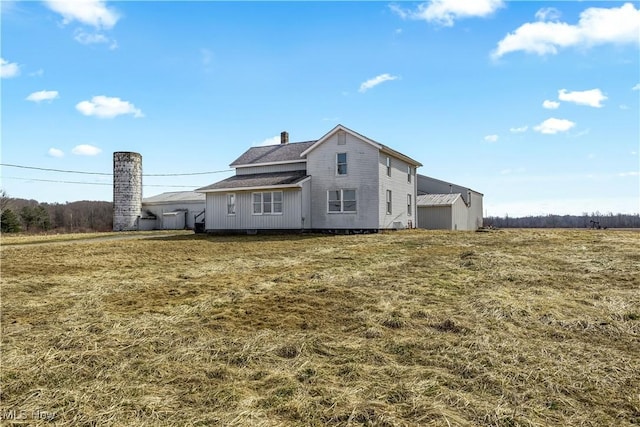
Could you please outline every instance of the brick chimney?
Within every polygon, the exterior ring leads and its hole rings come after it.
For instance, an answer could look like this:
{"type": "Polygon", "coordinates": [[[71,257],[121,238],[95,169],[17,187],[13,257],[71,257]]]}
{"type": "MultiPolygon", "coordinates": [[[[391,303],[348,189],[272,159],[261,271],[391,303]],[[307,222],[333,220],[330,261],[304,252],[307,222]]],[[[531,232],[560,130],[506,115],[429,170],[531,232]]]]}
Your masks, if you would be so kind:
{"type": "Polygon", "coordinates": [[[281,135],[281,144],[288,144],[289,142],[289,136],[288,132],[284,131],[282,131],[280,137],[281,135]]]}

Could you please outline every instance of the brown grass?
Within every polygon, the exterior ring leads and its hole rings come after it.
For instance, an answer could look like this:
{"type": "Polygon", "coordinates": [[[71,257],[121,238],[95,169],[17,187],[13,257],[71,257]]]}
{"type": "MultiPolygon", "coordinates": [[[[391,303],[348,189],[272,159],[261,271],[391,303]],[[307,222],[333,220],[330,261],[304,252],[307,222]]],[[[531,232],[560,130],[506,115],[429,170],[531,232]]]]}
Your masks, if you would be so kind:
{"type": "Polygon", "coordinates": [[[485,233],[407,231],[375,235],[343,236],[265,236],[213,237],[186,235],[153,239],[84,241],[77,243],[2,246],[2,326],[0,415],[8,425],[13,416],[34,425],[230,425],[277,426],[300,425],[445,426],[640,425],[640,234],[622,231],[568,230],[513,230],[485,233]]]}

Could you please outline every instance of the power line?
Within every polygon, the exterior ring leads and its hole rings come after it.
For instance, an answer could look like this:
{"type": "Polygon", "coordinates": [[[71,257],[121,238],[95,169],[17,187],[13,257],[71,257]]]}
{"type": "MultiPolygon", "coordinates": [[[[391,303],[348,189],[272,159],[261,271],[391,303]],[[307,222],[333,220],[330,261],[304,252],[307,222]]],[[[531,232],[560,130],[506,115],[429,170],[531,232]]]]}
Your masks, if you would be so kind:
{"type": "MultiPolygon", "coordinates": [[[[74,184],[93,185],[99,185],[112,186],[112,183],[87,182],[77,181],[52,180],[44,179],[26,178],[14,177],[8,177],[6,176],[2,179],[13,179],[27,181],[47,182],[54,183],[74,184]]],[[[174,185],[159,185],[143,184],[143,187],[161,187],[184,188],[193,188],[198,186],[174,185]]]]}
{"type": "Polygon", "coordinates": [[[86,174],[91,175],[95,175],[112,176],[112,174],[108,173],[93,172],[79,171],[66,170],[46,168],[35,167],[29,166],[10,164],[0,163],[1,166],[11,167],[18,168],[36,170],[47,171],[67,173],[86,174]]]}
{"type": "MultiPolygon", "coordinates": [[[[90,175],[113,176],[113,174],[111,173],[91,172],[85,171],[65,170],[61,169],[43,168],[30,166],[0,163],[0,166],[11,167],[25,169],[37,170],[55,172],[65,173],[84,174],[90,175]]],[[[184,173],[156,174],[143,174],[143,176],[150,177],[163,177],[186,176],[203,175],[228,172],[234,171],[231,169],[226,170],[222,170],[202,172],[184,173]]]]}

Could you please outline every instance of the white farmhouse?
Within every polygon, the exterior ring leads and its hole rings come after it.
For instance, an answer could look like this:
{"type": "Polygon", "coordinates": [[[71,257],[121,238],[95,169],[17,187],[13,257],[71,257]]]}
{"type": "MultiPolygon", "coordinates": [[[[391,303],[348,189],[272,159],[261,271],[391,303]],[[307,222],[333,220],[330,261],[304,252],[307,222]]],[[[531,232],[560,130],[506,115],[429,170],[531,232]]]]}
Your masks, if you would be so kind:
{"type": "Polygon", "coordinates": [[[235,168],[235,176],[196,190],[206,195],[205,216],[205,231],[210,232],[246,232],[294,230],[305,231],[362,232],[416,227],[417,169],[421,164],[409,157],[339,124],[317,141],[289,143],[286,131],[281,134],[281,144],[273,146],[251,147],[229,166],[235,168]]]}

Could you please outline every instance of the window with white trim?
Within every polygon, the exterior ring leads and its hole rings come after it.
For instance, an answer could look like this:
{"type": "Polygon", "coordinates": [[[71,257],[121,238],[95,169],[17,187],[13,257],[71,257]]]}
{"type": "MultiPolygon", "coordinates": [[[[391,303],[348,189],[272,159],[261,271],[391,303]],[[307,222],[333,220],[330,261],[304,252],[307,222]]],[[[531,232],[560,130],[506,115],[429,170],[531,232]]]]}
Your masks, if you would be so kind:
{"type": "Polygon", "coordinates": [[[339,175],[346,175],[347,173],[347,153],[337,153],[336,158],[336,174],[339,175]]]}
{"type": "Polygon", "coordinates": [[[341,189],[339,190],[329,190],[327,198],[328,202],[328,212],[333,213],[355,213],[357,210],[356,189],[341,189]]]}
{"type": "Polygon", "coordinates": [[[253,211],[253,215],[271,215],[273,214],[278,215],[283,213],[283,191],[275,191],[273,192],[266,192],[252,193],[253,211]]]}
{"type": "Polygon", "coordinates": [[[235,196],[237,196],[233,193],[229,193],[228,195],[227,193],[227,214],[230,215],[235,215],[236,213],[236,200],[235,196]]]}
{"type": "Polygon", "coordinates": [[[391,177],[391,159],[390,157],[386,157],[386,164],[387,172],[387,176],[391,177]]]}
{"type": "Polygon", "coordinates": [[[387,214],[392,214],[392,194],[391,190],[387,190],[386,193],[386,198],[387,214]]]}
{"type": "Polygon", "coordinates": [[[407,196],[407,215],[410,216],[412,215],[412,196],[413,195],[409,194],[407,196]]]}
{"type": "Polygon", "coordinates": [[[412,179],[412,170],[411,166],[408,166],[407,169],[407,173],[408,183],[411,183],[412,179]]]}

